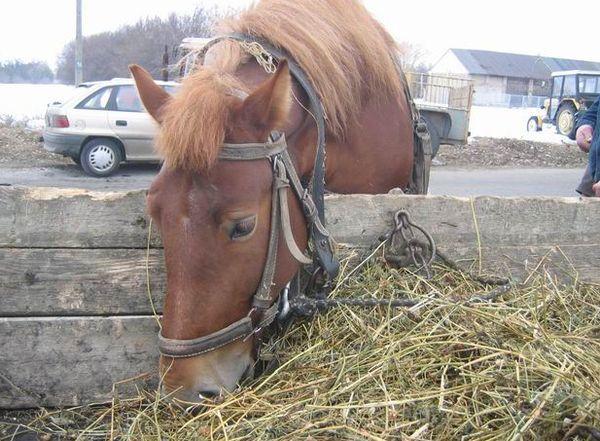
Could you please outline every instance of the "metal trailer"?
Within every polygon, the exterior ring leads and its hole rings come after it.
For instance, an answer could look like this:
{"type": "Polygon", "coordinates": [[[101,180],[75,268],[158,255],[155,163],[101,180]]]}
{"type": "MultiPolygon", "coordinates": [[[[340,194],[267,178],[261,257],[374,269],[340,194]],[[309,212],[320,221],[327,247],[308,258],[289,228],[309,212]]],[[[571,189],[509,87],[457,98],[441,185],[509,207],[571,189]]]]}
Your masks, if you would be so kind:
{"type": "Polygon", "coordinates": [[[462,145],[466,144],[469,136],[469,125],[473,94],[473,82],[467,78],[421,73],[408,72],[407,76],[412,96],[422,117],[427,124],[432,141],[433,157],[436,154],[441,144],[462,145]]]}

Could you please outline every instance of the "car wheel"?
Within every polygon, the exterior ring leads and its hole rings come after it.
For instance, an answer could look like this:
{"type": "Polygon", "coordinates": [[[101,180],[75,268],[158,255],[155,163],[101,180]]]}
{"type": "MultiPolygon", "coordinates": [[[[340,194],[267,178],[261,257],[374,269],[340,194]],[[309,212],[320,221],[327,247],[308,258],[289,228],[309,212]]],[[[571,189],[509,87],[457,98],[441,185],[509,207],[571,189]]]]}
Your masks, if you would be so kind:
{"type": "Polygon", "coordinates": [[[420,115],[426,124],[429,135],[430,135],[432,151],[432,160],[436,156],[439,150],[440,144],[440,137],[437,128],[431,119],[426,115],[420,115]]]}
{"type": "Polygon", "coordinates": [[[563,104],[559,109],[556,116],[556,122],[557,132],[562,135],[566,136],[574,140],[576,130],[575,123],[575,119],[576,111],[575,107],[571,104],[563,104]]]}
{"type": "Polygon", "coordinates": [[[538,117],[533,116],[528,120],[527,127],[527,131],[530,132],[538,132],[542,130],[542,129],[539,123],[538,117]]]}
{"type": "Polygon", "coordinates": [[[92,176],[99,177],[109,176],[118,168],[121,161],[121,155],[119,147],[115,141],[109,139],[99,138],[90,141],[86,143],[82,150],[80,157],[81,166],[86,173],[92,176]]]}

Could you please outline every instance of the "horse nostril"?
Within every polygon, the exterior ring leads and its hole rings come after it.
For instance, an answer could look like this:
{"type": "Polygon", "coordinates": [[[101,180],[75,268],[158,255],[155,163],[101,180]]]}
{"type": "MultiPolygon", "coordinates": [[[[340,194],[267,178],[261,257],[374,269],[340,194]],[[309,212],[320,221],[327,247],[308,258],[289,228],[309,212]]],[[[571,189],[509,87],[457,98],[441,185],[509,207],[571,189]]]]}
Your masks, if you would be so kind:
{"type": "Polygon", "coordinates": [[[202,400],[203,399],[211,399],[216,398],[219,394],[219,393],[212,391],[200,391],[198,394],[198,398],[202,400]]]}

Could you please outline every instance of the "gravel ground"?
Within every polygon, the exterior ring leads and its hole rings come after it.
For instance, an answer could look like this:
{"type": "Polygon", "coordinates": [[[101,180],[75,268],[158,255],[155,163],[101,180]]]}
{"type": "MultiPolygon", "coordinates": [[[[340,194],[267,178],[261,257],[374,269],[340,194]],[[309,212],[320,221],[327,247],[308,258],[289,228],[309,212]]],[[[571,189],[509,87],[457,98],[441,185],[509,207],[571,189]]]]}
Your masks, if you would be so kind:
{"type": "Polygon", "coordinates": [[[70,164],[74,164],[71,160],[55,154],[50,153],[43,149],[41,141],[39,142],[40,133],[34,132],[20,128],[8,127],[4,125],[0,125],[0,167],[9,168],[41,167],[70,164]]]}
{"type": "MultiPolygon", "coordinates": [[[[456,146],[442,145],[436,159],[436,165],[441,166],[468,168],[512,167],[510,168],[583,168],[587,163],[587,155],[581,152],[575,145],[567,144],[550,144],[524,140],[475,137],[468,145],[456,146]]],[[[43,167],[74,164],[70,159],[47,152],[42,148],[42,144],[38,141],[40,134],[19,128],[0,126],[0,167],[13,168],[43,167]]]]}
{"type": "Polygon", "coordinates": [[[469,144],[458,146],[442,145],[436,158],[436,165],[466,168],[488,168],[492,167],[529,168],[584,168],[587,163],[587,154],[581,152],[575,144],[550,144],[525,140],[477,137],[471,139],[469,144]]]}

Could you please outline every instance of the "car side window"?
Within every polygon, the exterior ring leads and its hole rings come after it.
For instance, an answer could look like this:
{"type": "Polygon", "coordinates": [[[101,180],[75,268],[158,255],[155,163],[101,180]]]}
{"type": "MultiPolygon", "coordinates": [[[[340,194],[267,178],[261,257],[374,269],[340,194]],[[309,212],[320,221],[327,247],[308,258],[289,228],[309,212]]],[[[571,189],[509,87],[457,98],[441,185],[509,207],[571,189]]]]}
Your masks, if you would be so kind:
{"type": "Polygon", "coordinates": [[[125,85],[123,86],[119,86],[116,96],[115,101],[116,111],[138,112],[142,112],[143,108],[136,89],[133,85],[125,85]]]}
{"type": "Polygon", "coordinates": [[[106,109],[112,92],[113,87],[107,87],[96,92],[82,102],[78,107],[80,108],[92,110],[102,110],[106,109]]]}

